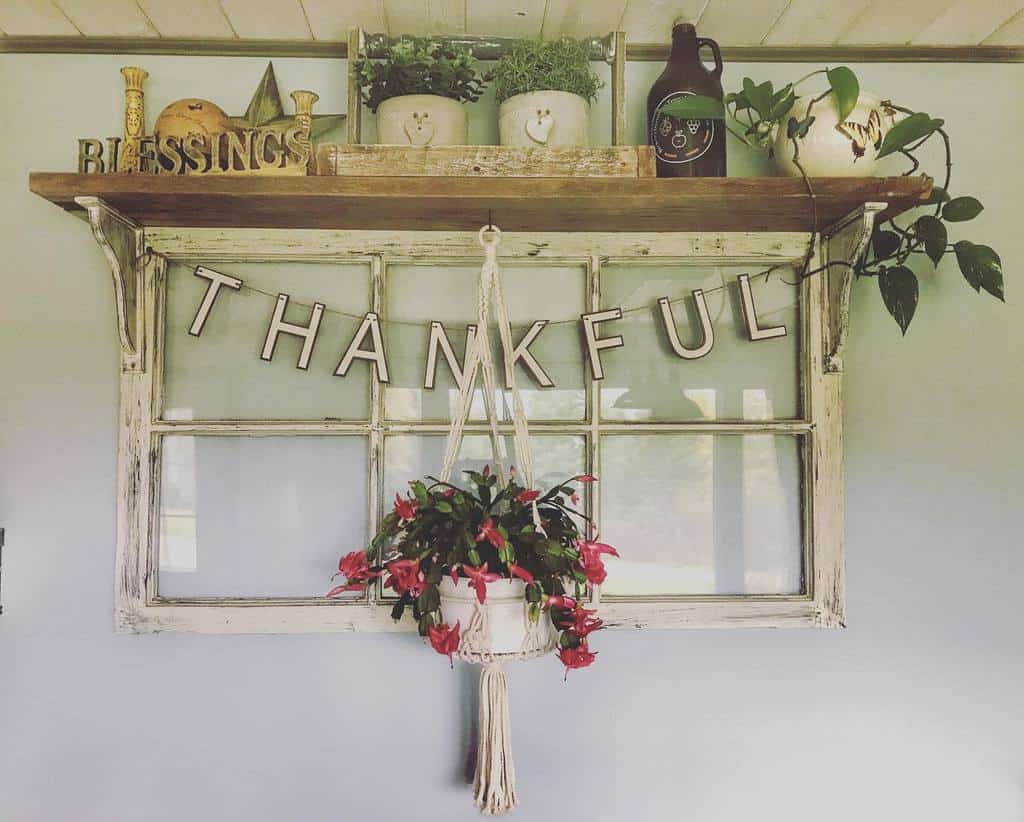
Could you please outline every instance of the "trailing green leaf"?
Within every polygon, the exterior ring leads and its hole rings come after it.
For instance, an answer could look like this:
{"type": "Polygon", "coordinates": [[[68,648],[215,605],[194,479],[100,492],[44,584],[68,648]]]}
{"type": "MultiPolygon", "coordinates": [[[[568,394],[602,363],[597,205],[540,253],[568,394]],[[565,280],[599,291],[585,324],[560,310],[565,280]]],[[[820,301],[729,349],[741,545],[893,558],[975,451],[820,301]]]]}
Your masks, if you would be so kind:
{"type": "Polygon", "coordinates": [[[852,70],[845,66],[841,66],[825,71],[834,96],[839,115],[839,122],[842,123],[852,112],[856,106],[859,96],[860,89],[858,79],[852,70]]]}
{"type": "Polygon", "coordinates": [[[923,244],[925,252],[932,262],[937,266],[945,252],[948,239],[948,233],[946,227],[942,221],[933,215],[921,215],[914,224],[914,234],[923,244]]]}
{"type": "Polygon", "coordinates": [[[725,114],[723,101],[702,95],[687,95],[678,97],[663,105],[658,109],[659,113],[682,119],[724,119],[725,114]]]}
{"type": "Polygon", "coordinates": [[[928,136],[943,126],[944,121],[940,119],[932,119],[927,113],[918,112],[908,116],[894,125],[886,132],[877,156],[880,158],[896,152],[928,136]]]}
{"type": "Polygon", "coordinates": [[[880,268],[878,276],[879,287],[884,304],[905,335],[917,307],[919,291],[917,278],[911,270],[903,265],[890,268],[880,268]]]}
{"type": "Polygon", "coordinates": [[[1000,256],[990,247],[983,245],[977,245],[964,239],[953,245],[961,272],[969,284],[977,291],[983,289],[1001,301],[1005,301],[1003,275],[1000,256]]]}
{"type": "Polygon", "coordinates": [[[944,205],[942,212],[943,219],[952,222],[963,222],[971,220],[978,216],[982,212],[984,208],[980,201],[973,197],[967,196],[961,196],[951,200],[944,205]]]}

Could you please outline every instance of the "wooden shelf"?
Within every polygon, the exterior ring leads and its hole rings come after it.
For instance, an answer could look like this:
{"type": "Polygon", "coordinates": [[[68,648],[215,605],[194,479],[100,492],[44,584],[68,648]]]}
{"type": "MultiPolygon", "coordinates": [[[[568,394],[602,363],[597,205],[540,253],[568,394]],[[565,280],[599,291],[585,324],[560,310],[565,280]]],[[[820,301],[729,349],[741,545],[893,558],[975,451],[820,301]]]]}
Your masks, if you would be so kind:
{"type": "MultiPolygon", "coordinates": [[[[495,223],[506,231],[679,232],[724,231],[728,232],[811,231],[812,209],[804,182],[798,178],[724,178],[656,179],[549,178],[361,177],[158,176],[105,174],[31,173],[30,190],[69,211],[79,210],[75,197],[97,197],[143,226],[419,230],[475,230],[487,221],[489,210],[495,223]]],[[[866,202],[888,203],[887,217],[916,206],[930,193],[931,180],[921,177],[888,178],[821,178],[811,181],[817,200],[818,229],[827,227],[866,202]]]]}

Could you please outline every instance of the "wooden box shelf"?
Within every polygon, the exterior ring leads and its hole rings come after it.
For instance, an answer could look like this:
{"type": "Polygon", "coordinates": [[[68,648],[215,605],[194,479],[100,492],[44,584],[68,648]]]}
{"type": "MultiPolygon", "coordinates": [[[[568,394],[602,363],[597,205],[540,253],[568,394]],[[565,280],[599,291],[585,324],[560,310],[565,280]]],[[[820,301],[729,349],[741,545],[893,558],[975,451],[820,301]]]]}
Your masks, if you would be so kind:
{"type": "Polygon", "coordinates": [[[810,181],[816,196],[817,226],[805,183],[800,178],[706,178],[684,179],[630,178],[474,178],[397,176],[219,177],[52,173],[30,173],[30,190],[67,210],[81,212],[77,197],[94,197],[143,226],[465,231],[478,229],[491,216],[503,230],[525,232],[772,232],[807,231],[832,225],[867,202],[887,203],[886,217],[919,205],[930,193],[932,182],[926,177],[865,178],[821,178],[810,181]]]}

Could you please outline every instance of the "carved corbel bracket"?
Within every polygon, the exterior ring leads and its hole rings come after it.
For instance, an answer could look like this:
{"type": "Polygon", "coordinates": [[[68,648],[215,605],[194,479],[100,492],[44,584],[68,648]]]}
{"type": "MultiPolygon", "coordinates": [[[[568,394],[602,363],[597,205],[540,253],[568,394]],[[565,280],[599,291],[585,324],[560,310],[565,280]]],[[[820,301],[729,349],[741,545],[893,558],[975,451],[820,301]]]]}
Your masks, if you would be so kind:
{"type": "Polygon", "coordinates": [[[823,232],[822,237],[826,267],[824,272],[827,315],[823,335],[824,349],[824,369],[826,373],[843,373],[843,354],[848,336],[851,291],[853,278],[852,267],[864,252],[870,240],[877,215],[887,208],[887,203],[868,202],[823,232]],[[847,265],[830,265],[836,261],[847,265]]]}
{"type": "Polygon", "coordinates": [[[111,207],[99,197],[75,197],[75,202],[85,210],[95,238],[108,261],[113,277],[117,327],[121,349],[123,371],[144,371],[144,313],[142,280],[143,274],[143,232],[141,226],[111,207]]]}

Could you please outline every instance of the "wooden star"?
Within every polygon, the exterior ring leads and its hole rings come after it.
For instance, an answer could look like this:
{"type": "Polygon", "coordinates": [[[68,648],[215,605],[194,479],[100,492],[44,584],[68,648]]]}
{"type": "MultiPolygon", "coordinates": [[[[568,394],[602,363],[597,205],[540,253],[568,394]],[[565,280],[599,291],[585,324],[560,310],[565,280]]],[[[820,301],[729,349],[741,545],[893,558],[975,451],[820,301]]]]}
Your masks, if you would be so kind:
{"type": "MultiPolygon", "coordinates": [[[[260,82],[252,97],[244,115],[231,117],[232,123],[241,128],[272,128],[278,131],[283,131],[295,123],[294,116],[285,114],[272,62],[269,62],[260,82]]],[[[313,114],[310,139],[314,140],[340,125],[345,118],[346,114],[313,114]]]]}

